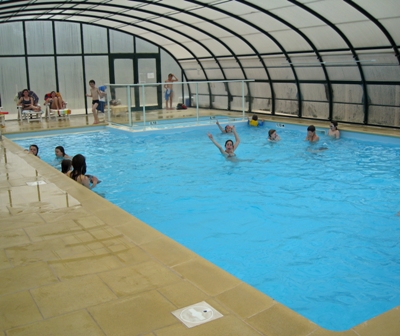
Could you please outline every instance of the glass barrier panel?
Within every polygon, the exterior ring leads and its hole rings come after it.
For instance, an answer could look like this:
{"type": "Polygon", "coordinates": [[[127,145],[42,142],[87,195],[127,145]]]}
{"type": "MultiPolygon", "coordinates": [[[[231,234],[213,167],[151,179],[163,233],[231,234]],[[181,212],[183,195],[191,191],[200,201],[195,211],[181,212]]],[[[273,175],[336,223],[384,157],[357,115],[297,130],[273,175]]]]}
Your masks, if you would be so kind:
{"type": "Polygon", "coordinates": [[[386,126],[393,126],[400,127],[400,107],[396,106],[387,107],[385,106],[373,106],[369,105],[368,123],[371,124],[386,126]]]}
{"type": "Polygon", "coordinates": [[[364,117],[363,106],[358,104],[348,104],[334,103],[333,106],[333,120],[340,121],[348,122],[363,123],[364,117]]]}
{"type": "Polygon", "coordinates": [[[289,100],[284,100],[276,99],[275,106],[276,111],[275,114],[278,115],[283,115],[298,116],[299,112],[298,106],[298,102],[297,100],[293,101],[289,100]]]}
{"type": "Polygon", "coordinates": [[[369,99],[371,104],[376,105],[400,106],[400,85],[368,85],[368,93],[369,99]]]}
{"type": "Polygon", "coordinates": [[[329,107],[328,103],[319,102],[311,101],[303,101],[302,104],[302,117],[308,118],[319,119],[329,119],[329,107]]]}

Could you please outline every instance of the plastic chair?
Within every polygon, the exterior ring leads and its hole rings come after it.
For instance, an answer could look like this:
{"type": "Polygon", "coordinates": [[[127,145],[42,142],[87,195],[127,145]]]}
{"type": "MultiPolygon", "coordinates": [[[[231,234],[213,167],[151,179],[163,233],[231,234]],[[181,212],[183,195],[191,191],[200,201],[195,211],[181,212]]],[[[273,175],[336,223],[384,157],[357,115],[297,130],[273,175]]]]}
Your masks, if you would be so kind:
{"type": "Polygon", "coordinates": [[[5,127],[5,115],[9,113],[8,112],[2,111],[1,95],[0,93],[0,125],[1,127],[5,127]]]}

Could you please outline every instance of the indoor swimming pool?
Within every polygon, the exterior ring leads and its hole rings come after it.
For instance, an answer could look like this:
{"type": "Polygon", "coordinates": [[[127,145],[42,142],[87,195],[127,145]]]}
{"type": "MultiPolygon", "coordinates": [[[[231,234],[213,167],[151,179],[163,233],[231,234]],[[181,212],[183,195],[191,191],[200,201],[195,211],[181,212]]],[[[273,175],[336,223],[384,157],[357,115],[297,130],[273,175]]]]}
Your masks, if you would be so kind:
{"type": "Polygon", "coordinates": [[[312,145],[305,141],[306,127],[283,125],[268,123],[262,128],[249,128],[246,123],[235,123],[241,142],[233,159],[225,159],[206,135],[209,131],[222,146],[227,139],[233,139],[233,134],[221,134],[214,122],[206,126],[146,132],[128,132],[114,128],[107,128],[94,132],[46,135],[43,131],[40,136],[29,134],[12,140],[25,149],[33,142],[39,146],[41,159],[59,169],[54,153],[54,147],[62,145],[70,156],[80,153],[86,156],[89,174],[96,175],[102,182],[93,191],[227,271],[324,328],[338,331],[347,329],[400,305],[400,225],[398,191],[400,187],[400,139],[344,132],[340,140],[329,139],[323,129],[319,130],[320,142],[312,145]],[[276,143],[267,142],[268,128],[275,128],[282,139],[276,143]]]}

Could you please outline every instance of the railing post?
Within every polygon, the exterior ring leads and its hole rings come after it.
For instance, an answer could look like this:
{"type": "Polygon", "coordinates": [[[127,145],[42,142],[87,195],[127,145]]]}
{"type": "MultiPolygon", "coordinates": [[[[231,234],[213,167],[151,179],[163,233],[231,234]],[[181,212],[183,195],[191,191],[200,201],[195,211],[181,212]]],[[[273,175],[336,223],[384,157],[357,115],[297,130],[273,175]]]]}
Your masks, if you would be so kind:
{"type": "Polygon", "coordinates": [[[242,85],[242,115],[244,121],[245,118],[245,97],[244,99],[245,91],[244,86],[245,82],[243,80],[241,81],[242,85]]]}
{"type": "Polygon", "coordinates": [[[111,113],[110,104],[111,98],[110,100],[111,96],[111,84],[110,87],[110,93],[107,97],[106,99],[107,101],[107,110],[108,118],[108,122],[111,123],[111,113]]]}
{"type": "Polygon", "coordinates": [[[145,87],[146,86],[142,85],[142,97],[143,113],[143,122],[145,128],[146,125],[146,106],[145,87]]]}
{"type": "Polygon", "coordinates": [[[130,87],[131,86],[127,85],[127,91],[128,103],[127,101],[128,105],[128,114],[129,126],[132,127],[132,123],[131,106],[131,92],[130,87]]]}
{"type": "Polygon", "coordinates": [[[198,91],[198,84],[200,83],[196,82],[196,108],[197,122],[199,122],[199,106],[198,91]]]}

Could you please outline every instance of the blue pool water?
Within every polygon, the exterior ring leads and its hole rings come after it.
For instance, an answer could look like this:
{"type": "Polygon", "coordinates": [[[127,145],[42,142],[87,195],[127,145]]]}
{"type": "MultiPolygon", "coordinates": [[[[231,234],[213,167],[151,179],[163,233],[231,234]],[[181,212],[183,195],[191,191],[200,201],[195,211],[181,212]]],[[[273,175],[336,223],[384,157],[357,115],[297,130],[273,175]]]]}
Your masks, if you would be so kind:
{"type": "Polygon", "coordinates": [[[54,146],[63,145],[70,156],[81,152],[87,157],[88,173],[93,174],[103,181],[95,190],[104,197],[222,268],[323,327],[332,330],[346,330],[400,304],[400,217],[395,215],[400,209],[399,193],[400,187],[400,141],[392,138],[387,145],[376,137],[361,141],[345,131],[341,140],[332,140],[322,133],[319,144],[311,145],[304,141],[305,129],[277,129],[283,141],[271,144],[266,140],[268,127],[250,128],[242,122],[236,126],[242,141],[236,152],[237,160],[225,160],[206,135],[209,130],[221,145],[233,135],[220,134],[215,125],[176,130],[132,133],[114,129],[78,134],[30,138],[15,141],[26,149],[32,142],[39,145],[41,158],[52,165],[54,158],[54,146]],[[327,151],[314,152],[322,145],[328,147],[327,151]]]}

